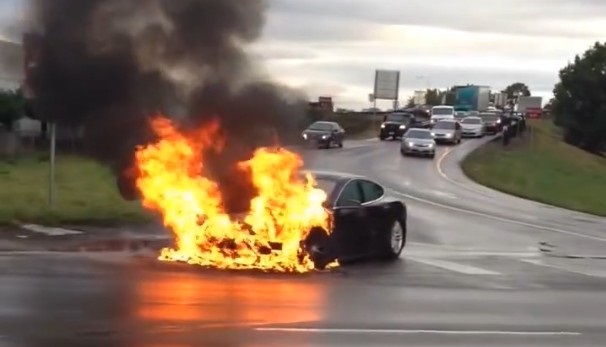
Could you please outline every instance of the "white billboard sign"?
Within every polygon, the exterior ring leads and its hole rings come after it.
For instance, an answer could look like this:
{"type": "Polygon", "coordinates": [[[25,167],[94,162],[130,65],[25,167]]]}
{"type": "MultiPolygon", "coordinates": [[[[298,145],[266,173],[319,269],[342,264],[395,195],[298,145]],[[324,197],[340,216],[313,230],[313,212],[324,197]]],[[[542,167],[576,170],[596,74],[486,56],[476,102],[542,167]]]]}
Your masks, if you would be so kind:
{"type": "Polygon", "coordinates": [[[399,92],[399,86],[400,72],[393,70],[376,70],[375,74],[374,95],[375,99],[394,100],[398,100],[399,92]]]}

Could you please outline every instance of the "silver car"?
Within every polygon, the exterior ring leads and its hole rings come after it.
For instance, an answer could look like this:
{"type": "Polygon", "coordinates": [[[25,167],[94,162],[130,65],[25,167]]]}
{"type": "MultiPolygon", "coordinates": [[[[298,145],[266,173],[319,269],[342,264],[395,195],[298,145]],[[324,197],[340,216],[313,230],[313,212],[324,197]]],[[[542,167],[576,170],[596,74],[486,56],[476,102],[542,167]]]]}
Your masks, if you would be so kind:
{"type": "Polygon", "coordinates": [[[431,133],[433,136],[436,143],[444,143],[457,144],[461,142],[462,134],[462,128],[458,121],[452,120],[441,120],[436,123],[432,128],[431,133]]]}
{"type": "Polygon", "coordinates": [[[420,155],[427,156],[433,158],[435,157],[435,153],[436,143],[430,131],[431,130],[414,128],[407,131],[402,138],[400,151],[402,155],[406,156],[409,155],[420,155]]]}
{"type": "Polygon", "coordinates": [[[460,122],[462,129],[462,137],[484,137],[486,131],[486,127],[484,122],[482,118],[473,116],[463,118],[460,122]]]}

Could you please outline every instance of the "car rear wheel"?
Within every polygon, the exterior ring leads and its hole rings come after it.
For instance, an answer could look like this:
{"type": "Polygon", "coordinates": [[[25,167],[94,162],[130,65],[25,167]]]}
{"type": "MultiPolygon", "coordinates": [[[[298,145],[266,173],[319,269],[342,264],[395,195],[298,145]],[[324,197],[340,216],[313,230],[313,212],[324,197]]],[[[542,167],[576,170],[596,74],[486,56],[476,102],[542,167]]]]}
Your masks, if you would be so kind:
{"type": "Polygon", "coordinates": [[[399,219],[394,221],[393,225],[389,231],[388,236],[385,241],[384,249],[382,253],[382,258],[385,260],[394,260],[398,259],[405,245],[406,241],[406,226],[404,221],[399,219]]]}
{"type": "Polygon", "coordinates": [[[311,230],[304,242],[304,249],[310,257],[313,262],[316,269],[321,270],[325,269],[327,265],[337,259],[333,254],[333,252],[330,247],[330,238],[327,232],[323,228],[316,227],[311,230]]]}

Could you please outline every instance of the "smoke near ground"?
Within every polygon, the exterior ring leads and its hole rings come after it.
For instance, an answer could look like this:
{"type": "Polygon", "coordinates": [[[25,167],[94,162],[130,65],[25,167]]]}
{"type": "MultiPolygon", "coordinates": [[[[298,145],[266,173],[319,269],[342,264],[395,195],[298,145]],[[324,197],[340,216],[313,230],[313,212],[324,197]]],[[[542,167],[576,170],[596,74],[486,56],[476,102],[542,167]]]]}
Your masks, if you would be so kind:
{"type": "Polygon", "coordinates": [[[297,135],[304,109],[303,99],[286,98],[284,87],[273,84],[257,74],[244,49],[247,44],[259,39],[263,28],[266,2],[262,0],[31,0],[30,30],[41,35],[37,59],[38,64],[31,76],[31,82],[36,98],[35,109],[39,117],[56,120],[62,124],[85,125],[87,149],[92,156],[111,165],[118,172],[122,172],[131,160],[134,146],[150,140],[146,125],[147,117],[159,110],[174,116],[187,116],[186,126],[195,126],[212,117],[220,118],[227,141],[225,152],[207,163],[221,185],[226,199],[234,210],[247,199],[241,192],[252,190],[243,183],[244,178],[234,170],[236,161],[249,158],[253,147],[270,144],[271,136],[259,136],[274,128],[284,140],[297,135]]]}

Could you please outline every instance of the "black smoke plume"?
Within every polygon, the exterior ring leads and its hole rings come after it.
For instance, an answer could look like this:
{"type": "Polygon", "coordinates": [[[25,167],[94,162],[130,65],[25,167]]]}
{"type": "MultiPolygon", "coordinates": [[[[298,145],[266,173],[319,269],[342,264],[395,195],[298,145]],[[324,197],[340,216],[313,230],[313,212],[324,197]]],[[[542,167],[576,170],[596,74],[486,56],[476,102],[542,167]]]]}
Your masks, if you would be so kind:
{"type": "Polygon", "coordinates": [[[125,197],[130,183],[123,174],[132,162],[133,148],[151,140],[147,125],[147,118],[158,110],[181,119],[183,126],[196,126],[211,117],[219,117],[228,146],[223,153],[206,163],[220,184],[229,209],[241,210],[250,199],[243,192],[254,193],[244,177],[235,170],[235,162],[249,158],[255,147],[272,144],[273,138],[267,134],[278,133],[283,141],[298,137],[298,129],[304,113],[302,98],[287,97],[285,89],[256,74],[255,66],[245,51],[245,47],[259,38],[262,32],[267,4],[262,0],[31,0],[31,30],[40,36],[37,52],[37,64],[30,77],[35,97],[35,111],[40,118],[56,121],[60,124],[85,126],[85,140],[88,153],[95,158],[110,165],[121,178],[119,185],[125,197]]]}

